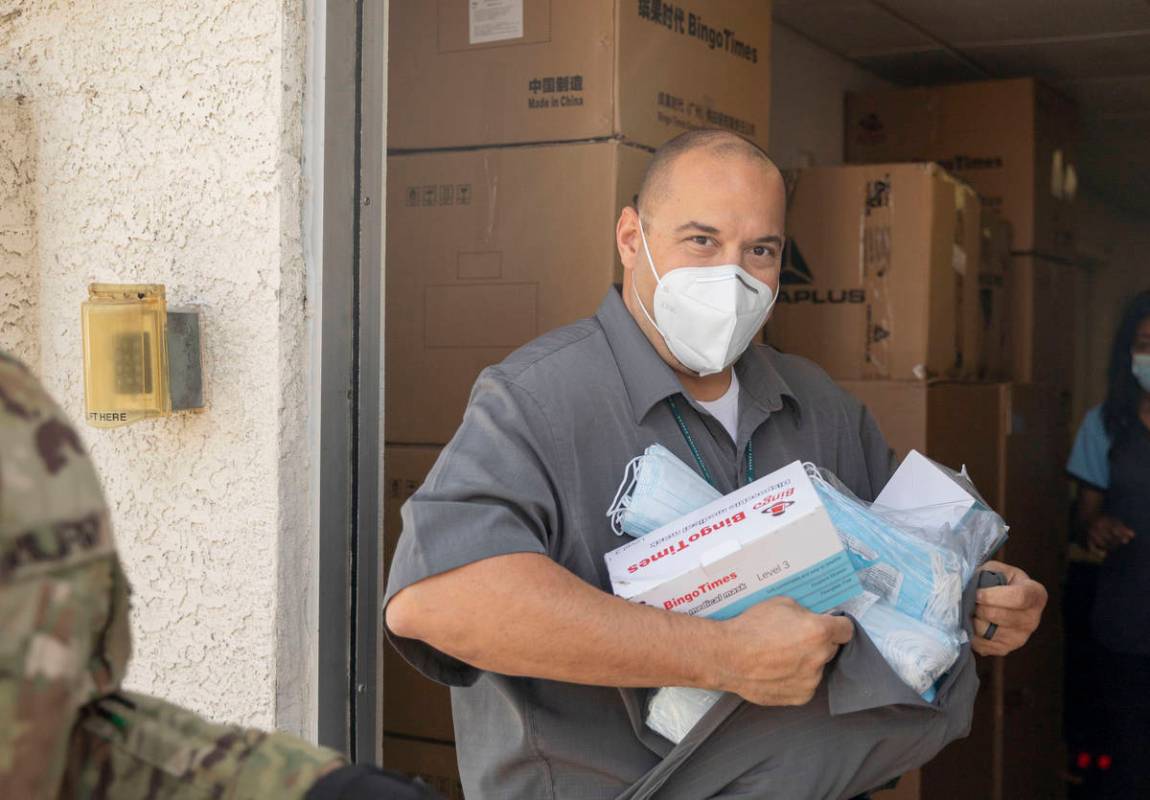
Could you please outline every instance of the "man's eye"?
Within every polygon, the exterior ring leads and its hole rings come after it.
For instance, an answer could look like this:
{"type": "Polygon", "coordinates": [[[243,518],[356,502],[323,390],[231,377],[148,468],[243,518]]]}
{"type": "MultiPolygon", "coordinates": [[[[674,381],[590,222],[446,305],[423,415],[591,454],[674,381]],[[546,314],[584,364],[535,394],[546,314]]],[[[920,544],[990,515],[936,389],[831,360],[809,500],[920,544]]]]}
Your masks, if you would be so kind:
{"type": "Polygon", "coordinates": [[[775,253],[774,249],[768,246],[757,246],[752,249],[753,256],[759,257],[774,257],[775,253]]]}
{"type": "Polygon", "coordinates": [[[696,235],[691,237],[692,242],[701,246],[707,246],[710,242],[710,237],[703,235],[696,235]]]}

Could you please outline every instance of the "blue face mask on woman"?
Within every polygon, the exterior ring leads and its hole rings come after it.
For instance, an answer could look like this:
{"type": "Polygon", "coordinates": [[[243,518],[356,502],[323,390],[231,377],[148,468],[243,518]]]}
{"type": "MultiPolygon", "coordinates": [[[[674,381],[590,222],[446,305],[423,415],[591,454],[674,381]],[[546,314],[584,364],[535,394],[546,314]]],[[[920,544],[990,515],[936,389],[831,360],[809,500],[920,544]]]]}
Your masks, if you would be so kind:
{"type": "Polygon", "coordinates": [[[1150,353],[1137,353],[1132,356],[1132,371],[1143,391],[1150,393],[1150,353]]]}

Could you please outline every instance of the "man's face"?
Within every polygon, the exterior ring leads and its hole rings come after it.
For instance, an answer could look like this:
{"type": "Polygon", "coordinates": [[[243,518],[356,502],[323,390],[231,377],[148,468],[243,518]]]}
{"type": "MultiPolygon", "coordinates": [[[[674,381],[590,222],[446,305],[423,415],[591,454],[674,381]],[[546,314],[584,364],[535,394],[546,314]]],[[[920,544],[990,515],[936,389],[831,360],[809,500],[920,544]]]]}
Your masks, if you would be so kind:
{"type": "MultiPolygon", "coordinates": [[[[646,198],[643,223],[652,260],[660,277],[677,268],[736,264],[778,292],[785,213],[785,190],[780,173],[766,162],[739,154],[716,155],[706,149],[684,153],[672,163],[668,177],[657,196],[646,198]]],[[[634,303],[635,292],[650,313],[657,283],[646,257],[639,231],[639,215],[629,207],[623,211],[617,226],[617,243],[624,268],[624,298],[642,328],[663,358],[674,368],[687,371],[667,350],[661,337],[634,303]]]]}

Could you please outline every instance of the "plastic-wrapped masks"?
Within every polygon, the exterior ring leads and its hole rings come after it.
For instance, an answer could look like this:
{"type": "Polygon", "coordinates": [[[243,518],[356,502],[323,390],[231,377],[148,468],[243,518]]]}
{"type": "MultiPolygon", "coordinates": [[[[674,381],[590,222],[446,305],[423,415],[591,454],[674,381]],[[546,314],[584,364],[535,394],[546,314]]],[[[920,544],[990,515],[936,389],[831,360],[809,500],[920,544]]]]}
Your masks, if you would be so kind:
{"type": "Polygon", "coordinates": [[[664,687],[655,692],[651,699],[646,720],[647,726],[677,745],[714,705],[722,697],[723,693],[704,689],[679,687],[664,687]]]}
{"type": "Polygon", "coordinates": [[[935,682],[957,661],[961,644],[956,638],[906,615],[875,595],[865,595],[853,601],[859,608],[851,611],[894,672],[910,687],[929,701],[933,699],[935,682]]]}
{"type": "Polygon", "coordinates": [[[891,603],[894,608],[910,617],[949,632],[961,628],[960,607],[965,575],[968,571],[962,559],[956,552],[904,533],[849,495],[834,486],[816,471],[811,471],[812,480],[847,550],[852,563],[864,588],[891,603]]]}
{"type": "Polygon", "coordinates": [[[635,537],[641,536],[694,511],[721,497],[721,493],[662,445],[653,444],[627,465],[622,483],[607,513],[614,531],[618,535],[625,533],[635,537]]]}
{"type": "Polygon", "coordinates": [[[960,519],[954,520],[953,508],[948,506],[893,510],[876,505],[871,507],[873,511],[902,530],[913,532],[919,539],[957,553],[963,562],[964,572],[962,579],[964,585],[969,582],[978,566],[987,560],[1006,540],[1007,527],[1001,516],[981,503],[977,501],[963,513],[960,519]]]}

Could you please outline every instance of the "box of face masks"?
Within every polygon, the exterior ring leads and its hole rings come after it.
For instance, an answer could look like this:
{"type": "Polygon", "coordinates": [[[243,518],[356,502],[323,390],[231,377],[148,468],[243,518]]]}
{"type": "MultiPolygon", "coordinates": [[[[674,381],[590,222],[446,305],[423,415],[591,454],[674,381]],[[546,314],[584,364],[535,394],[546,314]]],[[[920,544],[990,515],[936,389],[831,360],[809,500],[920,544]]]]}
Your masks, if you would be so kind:
{"type": "Polygon", "coordinates": [[[822,613],[860,594],[862,590],[836,532],[801,462],[796,461],[671,523],[608,553],[605,557],[614,593],[628,600],[688,614],[726,620],[751,606],[775,596],[787,595],[814,612],[822,613]]]}

